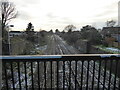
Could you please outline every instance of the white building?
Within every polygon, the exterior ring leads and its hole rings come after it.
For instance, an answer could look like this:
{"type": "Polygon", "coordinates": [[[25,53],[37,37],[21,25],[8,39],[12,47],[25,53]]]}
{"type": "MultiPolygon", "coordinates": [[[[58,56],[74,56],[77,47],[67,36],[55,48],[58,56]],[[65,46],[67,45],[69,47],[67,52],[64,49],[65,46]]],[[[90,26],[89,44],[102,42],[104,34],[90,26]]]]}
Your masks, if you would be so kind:
{"type": "Polygon", "coordinates": [[[25,35],[24,34],[24,32],[18,31],[10,31],[9,33],[10,37],[17,36],[25,35]]]}

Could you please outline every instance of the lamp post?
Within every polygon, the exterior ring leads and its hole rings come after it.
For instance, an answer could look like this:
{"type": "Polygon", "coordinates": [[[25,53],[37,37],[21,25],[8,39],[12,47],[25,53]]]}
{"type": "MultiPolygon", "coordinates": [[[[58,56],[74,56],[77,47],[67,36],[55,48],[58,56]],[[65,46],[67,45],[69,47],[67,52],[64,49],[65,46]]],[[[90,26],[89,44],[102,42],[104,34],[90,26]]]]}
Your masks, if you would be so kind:
{"type": "Polygon", "coordinates": [[[10,27],[14,27],[14,25],[9,25],[8,27],[7,25],[8,31],[8,38],[9,50],[9,55],[11,55],[11,48],[10,43],[11,45],[10,40],[10,32],[9,34],[10,30],[9,32],[10,27]]]}

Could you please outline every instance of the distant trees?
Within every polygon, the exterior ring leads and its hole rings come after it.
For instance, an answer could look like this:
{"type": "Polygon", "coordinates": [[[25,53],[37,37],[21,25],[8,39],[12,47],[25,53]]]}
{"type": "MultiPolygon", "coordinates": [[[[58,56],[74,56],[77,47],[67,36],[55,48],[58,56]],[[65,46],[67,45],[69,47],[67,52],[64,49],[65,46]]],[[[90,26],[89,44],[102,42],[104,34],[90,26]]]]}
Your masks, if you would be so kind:
{"type": "Polygon", "coordinates": [[[91,44],[101,44],[102,40],[102,36],[101,35],[97,29],[89,25],[85,26],[82,28],[80,34],[81,32],[81,37],[82,39],[86,39],[90,41],[91,44]]]}
{"type": "Polygon", "coordinates": [[[116,21],[115,20],[111,20],[106,22],[107,27],[113,27],[116,23],[116,21]]]}
{"type": "Polygon", "coordinates": [[[26,29],[27,39],[28,40],[32,42],[34,42],[35,37],[34,34],[34,27],[31,22],[29,23],[28,24],[26,29]]]}
{"type": "Polygon", "coordinates": [[[61,33],[64,34],[65,34],[65,33],[64,29],[61,33]]]}
{"type": "Polygon", "coordinates": [[[69,36],[67,39],[70,44],[73,45],[77,42],[76,41],[80,39],[81,37],[80,31],[71,31],[73,32],[69,32],[65,35],[69,36]]]}
{"type": "Polygon", "coordinates": [[[53,31],[52,28],[49,32],[49,34],[53,34],[53,31]]]}
{"type": "Polygon", "coordinates": [[[48,43],[47,40],[48,36],[52,34],[51,33],[44,30],[42,30],[38,32],[38,44],[42,46],[47,44],[48,43]]]}
{"type": "Polygon", "coordinates": [[[77,28],[73,25],[69,25],[65,27],[64,30],[68,32],[71,32],[75,29],[77,28]]]}
{"type": "Polygon", "coordinates": [[[68,25],[68,27],[67,25],[61,33],[61,37],[65,39],[63,40],[66,40],[69,44],[74,45],[79,38],[80,40],[81,35],[80,37],[80,31],[72,31],[77,28],[73,25],[68,25]],[[65,31],[66,31],[66,32],[65,33],[65,31]]]}
{"type": "Polygon", "coordinates": [[[56,33],[60,32],[57,28],[55,31],[56,33]]]}
{"type": "Polygon", "coordinates": [[[64,39],[65,40],[70,44],[72,45],[76,45],[74,44],[79,40],[85,40],[86,39],[87,40],[93,45],[101,44],[103,39],[102,38],[101,34],[100,33],[96,28],[89,25],[87,25],[83,27],[82,28],[80,31],[72,31],[74,27],[75,30],[75,27],[73,25],[71,26],[72,25],[64,27],[68,30],[68,32],[64,32],[64,29],[61,33],[61,35],[64,39]]]}
{"type": "Polygon", "coordinates": [[[32,31],[34,31],[34,27],[31,22],[29,23],[28,24],[28,25],[26,29],[27,32],[32,31]]]}
{"type": "Polygon", "coordinates": [[[56,34],[61,35],[60,31],[57,29],[55,31],[56,34]]]}

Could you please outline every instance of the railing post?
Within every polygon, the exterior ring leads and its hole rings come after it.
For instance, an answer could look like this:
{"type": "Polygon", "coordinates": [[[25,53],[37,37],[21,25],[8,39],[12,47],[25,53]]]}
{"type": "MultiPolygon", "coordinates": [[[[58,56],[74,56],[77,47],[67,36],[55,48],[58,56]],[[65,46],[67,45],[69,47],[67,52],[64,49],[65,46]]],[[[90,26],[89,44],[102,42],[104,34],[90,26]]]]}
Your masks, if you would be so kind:
{"type": "MultiPolygon", "coordinates": [[[[2,33],[3,29],[2,28],[3,26],[1,20],[0,22],[0,55],[2,55],[2,33]]],[[[2,89],[2,59],[0,59],[0,90],[2,89]]]]}
{"type": "Polygon", "coordinates": [[[2,59],[0,59],[0,90],[2,89],[2,59]]]}

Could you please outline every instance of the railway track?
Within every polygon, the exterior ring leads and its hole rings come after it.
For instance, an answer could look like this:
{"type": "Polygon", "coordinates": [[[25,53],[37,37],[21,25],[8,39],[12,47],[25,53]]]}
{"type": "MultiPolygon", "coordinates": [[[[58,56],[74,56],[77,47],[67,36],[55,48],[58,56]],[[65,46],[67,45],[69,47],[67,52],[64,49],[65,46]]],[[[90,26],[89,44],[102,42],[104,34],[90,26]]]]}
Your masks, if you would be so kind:
{"type": "MultiPolygon", "coordinates": [[[[108,86],[108,84],[112,86],[109,87],[112,87],[114,86],[113,82],[114,84],[114,80],[111,82],[109,84],[109,80],[110,80],[110,82],[112,77],[113,79],[114,77],[113,73],[111,76],[109,71],[106,71],[106,73],[101,73],[104,72],[104,68],[102,66],[101,68],[100,72],[101,71],[100,75],[97,75],[97,72],[99,72],[98,67],[99,67],[99,63],[97,62],[94,63],[93,61],[91,62],[89,62],[89,67],[87,62],[84,62],[83,68],[87,71],[88,67],[90,68],[88,74],[89,76],[90,74],[90,78],[91,76],[92,78],[95,82],[97,82],[101,85],[99,86],[103,86],[106,90],[108,88],[107,84],[108,86]],[[98,82],[98,81],[99,78],[103,79],[98,82]],[[107,77],[106,79],[104,76],[105,74],[107,77]],[[97,67],[96,68],[96,69],[93,68],[97,67]],[[94,75],[94,77],[93,77],[92,76],[94,75]],[[109,77],[110,77],[111,77],[110,79],[109,77]]],[[[66,42],[62,42],[63,44],[62,46],[60,41],[59,43],[58,41],[62,40],[60,39],[59,38],[61,37],[57,36],[55,37],[59,37],[56,39],[55,40],[57,43],[58,42],[58,47],[60,52],[59,54],[69,54],[73,53],[76,54],[74,50],[74,52],[70,52],[72,51],[67,47],[68,45],[64,43],[66,42]]],[[[71,67],[72,75],[73,73],[74,77],[76,77],[76,74],[75,69],[74,71],[73,67],[71,67]]],[[[81,86],[80,83],[79,79],[78,81],[77,79],[76,81],[79,86],[81,86]]],[[[81,62],[76,63],[79,65],[77,66],[81,66],[81,62]]],[[[68,66],[69,66],[69,62],[67,61],[68,66]]],[[[78,71],[80,71],[79,67],[78,69],[77,67],[78,71]]],[[[117,84],[119,82],[117,79],[117,84]]],[[[68,76],[70,75],[67,75],[67,72],[66,75],[68,76]]],[[[77,77],[81,77],[79,76],[77,76],[77,77]]],[[[117,86],[116,88],[118,88],[117,86]]]]}
{"type": "MultiPolygon", "coordinates": [[[[88,63],[87,61],[81,62],[83,61],[77,61],[78,62],[76,64],[76,61],[73,61],[69,62],[70,61],[62,62],[64,61],[60,62],[59,63],[59,69],[57,72],[57,63],[58,62],[54,61],[52,63],[53,66],[52,67],[53,71],[52,69],[52,77],[51,77],[54,81],[52,83],[52,88],[57,88],[57,78],[62,77],[61,79],[58,79],[59,83],[59,87],[64,88],[62,87],[67,88],[85,88],[87,84],[88,86],[86,87],[90,87],[92,88],[96,87],[103,88],[107,90],[108,88],[108,83],[110,86],[111,89],[114,85],[113,86],[114,80],[114,76],[112,73],[111,77],[112,79],[109,78],[110,74],[109,70],[108,72],[107,70],[106,73],[102,73],[104,72],[104,69],[101,65],[100,67],[100,63],[92,61],[91,61],[88,63]],[[107,78],[104,78],[104,76],[105,74],[107,78]],[[57,77],[57,73],[58,75],[60,77],[57,77]],[[81,87],[81,82],[83,83],[81,87]],[[99,71],[99,67],[101,68],[99,71]],[[109,83],[109,79],[111,82],[109,83]],[[83,68],[82,66],[83,63],[83,68]],[[88,77],[90,78],[85,78],[88,77]],[[77,64],[77,66],[75,65],[77,64]],[[89,72],[88,70],[89,68],[89,72]],[[99,72],[101,73],[98,73],[99,72]]],[[[54,34],[51,38],[52,41],[51,42],[52,46],[54,43],[54,47],[51,47],[51,51],[50,52],[49,54],[54,55],[61,54],[59,55],[68,54],[76,54],[75,50],[71,48],[74,48],[72,47],[71,47],[64,42],[59,36],[55,35],[54,34]]],[[[46,76],[48,76],[49,78],[48,71],[50,70],[49,66],[51,65],[49,64],[45,64],[47,65],[46,68],[46,76]]],[[[45,84],[46,80],[45,82],[45,79],[43,83],[45,84]]],[[[118,81],[118,79],[116,83],[120,82],[118,81]]],[[[43,87],[46,85],[41,86],[43,87]]]]}

